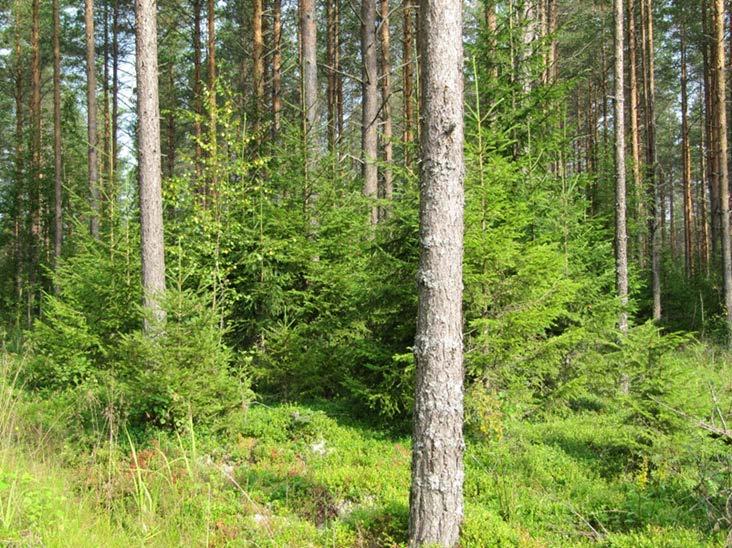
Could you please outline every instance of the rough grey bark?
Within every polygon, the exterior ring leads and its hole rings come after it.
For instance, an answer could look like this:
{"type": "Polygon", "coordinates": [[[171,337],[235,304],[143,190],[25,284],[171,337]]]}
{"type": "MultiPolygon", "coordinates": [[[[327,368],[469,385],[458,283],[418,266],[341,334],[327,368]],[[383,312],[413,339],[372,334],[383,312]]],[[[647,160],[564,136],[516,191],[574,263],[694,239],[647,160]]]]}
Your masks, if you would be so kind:
{"type": "Polygon", "coordinates": [[[415,114],[414,101],[414,34],[415,6],[413,0],[402,0],[403,24],[403,120],[404,163],[407,168],[412,168],[412,153],[411,148],[414,141],[415,114]]]}
{"type": "Polygon", "coordinates": [[[628,333],[628,273],[626,203],[625,131],[624,50],[624,17],[623,0],[614,0],[615,26],[615,113],[614,117],[615,135],[616,203],[616,279],[620,308],[618,323],[619,328],[622,333],[628,333]]]}
{"type": "Polygon", "coordinates": [[[381,180],[380,196],[387,204],[380,209],[380,216],[383,220],[387,216],[388,208],[393,196],[393,177],[391,166],[393,159],[393,149],[392,142],[393,132],[390,101],[391,93],[391,66],[390,43],[389,12],[389,0],[381,0],[380,25],[381,58],[380,69],[381,97],[382,104],[381,108],[382,130],[382,146],[384,167],[381,180]]]}
{"type": "MultiPolygon", "coordinates": [[[[361,154],[363,183],[363,194],[370,198],[376,198],[378,191],[378,171],[376,162],[378,153],[377,125],[379,108],[378,101],[378,86],[376,38],[376,0],[362,0],[361,7],[361,43],[362,65],[362,122],[361,126],[362,146],[361,154]]],[[[370,221],[375,225],[378,221],[378,208],[375,204],[371,206],[370,221]]]]}
{"type": "MultiPolygon", "coordinates": [[[[161,156],[158,85],[156,0],[136,0],[136,29],[137,49],[136,56],[139,136],[139,165],[142,267],[142,280],[144,295],[144,305],[157,323],[165,320],[165,312],[161,305],[161,298],[165,290],[165,269],[163,227],[161,181],[161,156]]],[[[146,322],[145,328],[149,333],[153,326],[146,322]]]]}
{"type": "Polygon", "coordinates": [[[97,118],[96,83],[95,52],[94,9],[94,0],[85,0],[85,25],[86,49],[87,97],[87,128],[88,150],[88,182],[90,194],[90,233],[96,240],[99,236],[99,193],[98,153],[97,118]]]}
{"type": "Polygon", "coordinates": [[[410,546],[457,546],[463,514],[463,354],[462,331],[462,284],[464,173],[463,142],[463,88],[462,5],[460,0],[423,0],[419,16],[420,79],[422,104],[420,206],[420,264],[418,276],[419,305],[414,350],[417,368],[416,375],[409,530],[410,546]]]}
{"type": "Polygon", "coordinates": [[[61,65],[60,42],[60,23],[59,0],[53,0],[52,6],[53,18],[53,99],[54,121],[54,237],[54,267],[58,264],[61,254],[63,232],[62,215],[62,150],[61,127],[61,65]]]}
{"type": "Polygon", "coordinates": [[[302,97],[303,119],[306,159],[305,165],[308,176],[313,169],[317,151],[317,136],[316,132],[318,115],[317,64],[317,32],[315,6],[314,0],[301,0],[300,7],[300,18],[302,61],[302,97]]]}
{"type": "Polygon", "coordinates": [[[728,140],[727,131],[726,92],[725,62],[724,23],[725,19],[724,0],[714,0],[715,60],[715,71],[717,78],[716,95],[716,116],[719,126],[718,137],[719,179],[719,187],[721,218],[721,238],[724,291],[724,297],[728,330],[728,344],[732,345],[732,243],[730,237],[729,199],[728,140]]]}

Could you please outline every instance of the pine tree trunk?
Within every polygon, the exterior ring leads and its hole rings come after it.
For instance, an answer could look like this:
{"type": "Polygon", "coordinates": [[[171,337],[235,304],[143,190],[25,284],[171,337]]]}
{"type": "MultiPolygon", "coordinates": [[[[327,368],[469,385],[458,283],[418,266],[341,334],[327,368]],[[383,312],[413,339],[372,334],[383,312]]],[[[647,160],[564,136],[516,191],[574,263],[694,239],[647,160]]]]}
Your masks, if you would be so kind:
{"type": "Polygon", "coordinates": [[[166,156],[166,176],[171,179],[175,174],[176,154],[176,128],[175,109],[177,105],[176,96],[175,69],[175,64],[172,59],[168,64],[166,72],[166,76],[168,91],[168,98],[170,103],[168,106],[166,114],[166,156]]]}
{"type": "Polygon", "coordinates": [[[112,163],[111,177],[112,191],[116,196],[116,184],[118,153],[118,136],[119,114],[119,0],[113,0],[112,43],[112,105],[111,126],[112,152],[111,165],[112,163]]]}
{"type": "Polygon", "coordinates": [[[100,218],[99,209],[99,197],[100,193],[99,184],[98,153],[96,79],[95,52],[94,11],[94,0],[85,0],[86,63],[87,83],[87,129],[88,151],[88,181],[90,196],[90,207],[91,211],[90,222],[90,232],[93,238],[98,239],[100,218]]]}
{"type": "Polygon", "coordinates": [[[701,4],[702,24],[702,40],[701,47],[703,63],[704,109],[704,132],[706,145],[704,151],[706,158],[706,169],[705,173],[706,183],[709,189],[710,211],[710,257],[716,257],[720,246],[719,188],[716,156],[716,126],[713,122],[713,116],[716,111],[715,104],[716,93],[715,88],[715,79],[712,63],[714,56],[714,41],[709,39],[709,13],[706,0],[702,0],[701,4]]]}
{"type": "Polygon", "coordinates": [[[693,216],[691,158],[689,131],[688,110],[686,33],[685,22],[682,21],[680,31],[681,91],[682,137],[682,149],[683,171],[682,177],[684,222],[685,266],[687,277],[694,274],[694,262],[695,252],[693,242],[693,231],[694,221],[693,216]]]}
{"type": "Polygon", "coordinates": [[[625,118],[624,61],[624,19],[623,0],[614,0],[615,24],[615,113],[614,117],[615,141],[616,193],[616,279],[620,308],[618,324],[621,333],[628,333],[628,273],[626,205],[625,129],[625,118]]]}
{"type": "Polygon", "coordinates": [[[404,157],[405,166],[410,169],[412,165],[412,148],[414,141],[414,127],[416,122],[414,106],[414,20],[415,7],[412,0],[402,0],[403,24],[403,100],[404,116],[403,139],[405,148],[404,157]]]}
{"type": "Polygon", "coordinates": [[[646,110],[646,162],[648,179],[647,190],[651,204],[651,211],[649,217],[649,237],[651,244],[651,256],[653,312],[653,321],[660,321],[662,312],[661,305],[661,271],[662,227],[663,219],[662,212],[661,185],[656,176],[657,167],[655,135],[656,126],[655,117],[655,55],[653,25],[653,13],[651,0],[641,0],[641,15],[644,32],[644,66],[645,70],[644,79],[646,110]]]}
{"type": "Polygon", "coordinates": [[[165,270],[161,181],[161,153],[158,87],[156,0],[136,0],[136,55],[137,83],[139,118],[139,161],[142,279],[144,295],[144,306],[149,311],[154,322],[145,321],[145,331],[152,335],[157,325],[165,320],[165,312],[162,306],[161,300],[165,291],[165,270]]]}
{"type": "MultiPolygon", "coordinates": [[[[15,180],[14,213],[15,217],[13,232],[15,244],[14,248],[15,268],[14,278],[15,300],[19,307],[19,315],[23,297],[24,281],[23,277],[25,257],[24,235],[25,213],[25,190],[26,174],[24,140],[24,66],[22,44],[22,26],[20,5],[17,1],[14,6],[14,74],[15,121],[14,182],[15,180]]],[[[30,326],[30,318],[28,317],[27,322],[30,326]]],[[[20,323],[20,316],[17,321],[20,323]]]]}
{"type": "Polygon", "coordinates": [[[433,545],[452,547],[458,544],[463,512],[462,488],[463,482],[463,368],[462,317],[463,193],[463,97],[462,4],[457,0],[424,0],[420,11],[419,40],[421,67],[420,83],[423,109],[421,139],[420,264],[418,278],[419,303],[415,344],[416,374],[411,494],[410,499],[409,543],[412,547],[433,545]]]}
{"type": "Polygon", "coordinates": [[[728,154],[726,96],[725,59],[724,28],[724,0],[714,0],[714,33],[716,45],[715,50],[715,70],[717,83],[716,88],[716,117],[719,129],[718,133],[719,185],[721,220],[721,238],[724,291],[729,343],[732,347],[732,251],[730,237],[729,199],[729,175],[727,159],[728,154]]]}
{"type": "Polygon", "coordinates": [[[30,159],[30,187],[29,191],[31,212],[29,274],[28,307],[28,314],[30,319],[36,309],[37,297],[40,293],[40,289],[37,285],[39,281],[41,252],[41,185],[42,181],[41,160],[41,77],[40,54],[40,0],[33,0],[32,6],[31,33],[31,81],[29,110],[30,126],[30,141],[29,145],[30,159]]]}
{"type": "Polygon", "coordinates": [[[317,33],[315,5],[314,0],[300,0],[300,16],[302,83],[303,135],[304,142],[306,183],[305,188],[305,201],[308,208],[312,206],[315,200],[315,193],[311,186],[313,173],[317,163],[317,131],[318,109],[317,68],[317,33]]]}
{"type": "Polygon", "coordinates": [[[218,154],[217,131],[217,92],[216,51],[215,0],[208,0],[207,11],[207,52],[208,74],[208,143],[209,149],[208,153],[209,167],[207,195],[211,198],[211,204],[218,204],[218,154]]]}
{"type": "Polygon", "coordinates": [[[253,40],[252,58],[253,68],[252,78],[255,95],[255,132],[258,132],[264,114],[265,80],[264,34],[263,33],[263,0],[253,0],[252,30],[253,40]]]}
{"type": "Polygon", "coordinates": [[[387,217],[388,205],[391,201],[393,196],[393,179],[391,165],[393,161],[392,132],[392,122],[390,101],[391,97],[391,65],[390,42],[389,13],[389,0],[381,0],[380,27],[381,56],[380,71],[381,95],[382,145],[384,169],[382,173],[381,184],[379,195],[387,204],[380,209],[380,215],[382,219],[387,217]]]}
{"type": "Polygon", "coordinates": [[[334,162],[338,160],[336,153],[339,140],[338,104],[339,98],[338,92],[340,75],[340,40],[339,36],[340,28],[340,9],[339,0],[327,0],[327,61],[328,69],[327,73],[328,139],[329,152],[334,156],[334,162]]]}
{"type": "Polygon", "coordinates": [[[100,175],[100,197],[102,202],[108,211],[106,216],[111,228],[112,222],[111,218],[113,205],[113,198],[111,194],[111,173],[113,169],[111,159],[111,116],[110,93],[110,63],[111,47],[109,22],[110,18],[109,7],[109,0],[105,0],[103,4],[103,79],[102,83],[103,99],[103,121],[104,125],[103,129],[102,160],[102,172],[100,175]]]}
{"type": "MultiPolygon", "coordinates": [[[[638,225],[642,227],[646,220],[645,200],[641,167],[640,143],[641,143],[638,113],[639,105],[639,95],[637,79],[637,50],[636,45],[637,37],[635,23],[635,0],[628,0],[627,5],[628,37],[628,54],[629,94],[630,104],[629,113],[631,144],[632,168],[636,205],[636,216],[638,225]]],[[[646,247],[643,229],[638,231],[637,254],[641,269],[645,266],[646,247]]]]}
{"type": "MultiPolygon", "coordinates": [[[[367,198],[377,199],[378,187],[378,176],[377,161],[378,151],[377,130],[379,106],[378,99],[377,51],[376,40],[376,0],[361,0],[361,44],[362,66],[362,111],[361,136],[362,148],[361,152],[363,185],[363,193],[367,198]]],[[[375,225],[378,221],[378,208],[374,203],[371,207],[370,222],[375,225]]]]}
{"type": "Polygon", "coordinates": [[[272,35],[273,45],[272,68],[272,109],[273,113],[272,130],[272,138],[275,139],[280,130],[281,122],[282,99],[281,92],[281,83],[282,79],[281,70],[282,59],[281,44],[281,0],[273,0],[273,14],[272,35]]]}
{"type": "MultiPolygon", "coordinates": [[[[201,143],[203,136],[202,125],[201,121],[203,117],[202,92],[202,72],[201,68],[202,62],[201,17],[201,13],[202,9],[201,0],[193,0],[193,17],[194,21],[193,32],[193,59],[194,63],[193,84],[194,128],[195,145],[194,146],[194,171],[199,185],[201,184],[202,170],[202,150],[201,143]]],[[[199,191],[204,191],[200,187],[199,191]]],[[[202,192],[204,195],[205,202],[205,192],[202,192]]]]}
{"type": "Polygon", "coordinates": [[[54,120],[54,266],[57,266],[61,256],[63,232],[62,211],[62,147],[61,124],[61,64],[60,41],[60,23],[59,0],[53,0],[52,6],[53,16],[53,98],[54,120]]]}

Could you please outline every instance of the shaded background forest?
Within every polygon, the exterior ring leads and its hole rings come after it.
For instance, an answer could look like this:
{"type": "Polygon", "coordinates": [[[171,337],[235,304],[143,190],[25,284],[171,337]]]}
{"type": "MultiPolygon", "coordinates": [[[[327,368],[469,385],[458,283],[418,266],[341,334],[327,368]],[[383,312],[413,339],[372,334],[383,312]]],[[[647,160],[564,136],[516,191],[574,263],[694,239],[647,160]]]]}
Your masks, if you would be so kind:
{"type": "MultiPolygon", "coordinates": [[[[156,421],[173,420],[178,392],[209,401],[232,389],[231,374],[262,393],[289,397],[346,397],[364,409],[388,416],[410,410],[418,219],[417,154],[419,106],[415,36],[416,4],[304,5],[253,2],[165,2],[159,12],[161,115],[170,342],[142,341],[136,191],[133,8],[126,1],[110,1],[95,5],[95,128],[88,134],[83,9],[60,3],[60,168],[55,169],[52,5],[5,1],[0,62],[2,155],[2,315],[9,345],[30,344],[35,357],[28,382],[41,389],[64,389],[106,379],[149,387],[122,391],[149,400],[129,407],[156,421]],[[316,24],[303,38],[299,17],[311,10],[316,24]],[[157,358],[159,371],[138,372],[146,353],[157,358]],[[54,183],[57,172],[61,185],[60,220],[56,221],[54,183]],[[94,176],[88,151],[95,151],[94,176]]],[[[614,178],[612,95],[612,13],[608,2],[511,2],[466,6],[466,184],[465,291],[466,369],[469,383],[489,391],[508,390],[527,406],[566,405],[568,395],[610,390],[623,375],[643,376],[619,355],[613,258],[614,178]]],[[[686,331],[719,343],[727,340],[721,271],[718,127],[715,114],[711,9],[702,2],[628,2],[626,53],[631,313],[637,330],[663,346],[659,331],[643,322],[652,318],[665,331],[686,331]],[[654,310],[654,290],[662,307],[654,310]]]]}

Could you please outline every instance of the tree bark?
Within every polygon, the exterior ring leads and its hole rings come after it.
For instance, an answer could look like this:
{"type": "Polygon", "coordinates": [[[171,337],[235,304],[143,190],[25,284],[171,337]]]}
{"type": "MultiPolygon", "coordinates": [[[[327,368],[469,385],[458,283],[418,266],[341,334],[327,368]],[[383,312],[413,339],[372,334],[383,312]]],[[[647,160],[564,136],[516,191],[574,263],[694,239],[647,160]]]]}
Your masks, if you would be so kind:
{"type": "MultiPolygon", "coordinates": [[[[377,158],[378,154],[377,125],[379,108],[378,101],[378,86],[376,32],[376,0],[361,0],[361,44],[362,66],[362,121],[361,125],[363,193],[367,198],[377,199],[378,187],[378,179],[377,158]]],[[[373,203],[370,215],[371,224],[375,225],[378,221],[378,207],[373,203]]]]}
{"type": "Polygon", "coordinates": [[[653,310],[653,321],[660,321],[662,312],[661,303],[661,273],[662,223],[663,219],[661,215],[662,205],[660,185],[656,175],[657,167],[655,132],[656,128],[655,115],[655,56],[653,22],[653,12],[651,0],[641,0],[641,16],[644,29],[644,53],[645,63],[644,84],[646,108],[646,132],[647,136],[646,151],[646,162],[648,179],[647,190],[651,204],[651,211],[649,217],[649,238],[651,242],[651,263],[653,310]]]}
{"type": "Polygon", "coordinates": [[[142,275],[145,308],[149,311],[153,322],[145,321],[145,329],[148,334],[152,334],[157,326],[165,320],[165,313],[161,300],[165,291],[165,270],[161,180],[161,155],[158,86],[156,0],[136,0],[136,33],[137,45],[136,58],[139,119],[139,161],[142,275]]]}
{"type": "MultiPolygon", "coordinates": [[[[14,178],[15,182],[14,213],[15,217],[13,232],[15,245],[14,250],[15,267],[14,280],[15,299],[19,306],[18,324],[20,322],[20,306],[23,298],[24,249],[24,231],[25,217],[24,190],[26,178],[24,139],[24,68],[22,44],[22,32],[21,9],[18,1],[14,6],[14,74],[15,124],[14,178]]],[[[30,317],[27,324],[30,325],[30,317]]]]}
{"type": "Polygon", "coordinates": [[[724,293],[728,333],[728,344],[732,345],[732,251],[730,237],[729,196],[728,146],[727,131],[725,59],[724,26],[725,19],[724,0],[714,0],[715,59],[716,87],[716,118],[718,122],[718,128],[719,187],[721,220],[721,238],[724,293]]]}
{"type": "Polygon", "coordinates": [[[625,131],[625,112],[624,67],[624,17],[623,0],[614,0],[615,26],[615,113],[614,117],[615,141],[616,197],[616,279],[620,308],[618,323],[619,329],[624,335],[628,330],[628,273],[626,203],[625,131]]]}
{"type": "Polygon", "coordinates": [[[412,166],[412,148],[414,141],[414,129],[416,122],[414,103],[414,33],[414,17],[416,8],[413,0],[402,0],[403,22],[403,103],[404,115],[403,140],[405,149],[404,156],[405,165],[409,170],[412,166]]]}
{"type": "Polygon", "coordinates": [[[208,188],[207,194],[213,202],[218,202],[217,197],[218,191],[217,187],[218,181],[217,173],[218,167],[217,124],[217,92],[216,51],[215,0],[208,0],[207,11],[207,51],[208,73],[208,157],[209,161],[208,188]]]}
{"type": "Polygon", "coordinates": [[[53,18],[53,98],[54,120],[54,266],[57,266],[61,256],[63,232],[62,213],[62,147],[61,124],[61,64],[60,41],[60,23],[59,0],[53,0],[52,4],[53,18]]]}
{"type": "Polygon", "coordinates": [[[340,76],[340,39],[339,35],[340,21],[340,11],[339,0],[327,0],[327,61],[328,67],[327,71],[328,135],[329,152],[335,157],[339,140],[338,107],[338,88],[340,76]]]}
{"type": "Polygon", "coordinates": [[[99,184],[98,159],[97,114],[95,48],[94,13],[94,0],[85,0],[85,25],[86,47],[87,95],[87,129],[88,151],[88,181],[90,196],[90,233],[94,239],[98,239],[100,218],[99,211],[99,197],[100,193],[99,184]]]}
{"type": "Polygon", "coordinates": [[[31,317],[36,308],[36,300],[41,291],[37,286],[40,270],[41,246],[41,184],[42,180],[41,161],[41,92],[40,37],[40,0],[33,0],[31,19],[31,79],[29,113],[30,123],[30,187],[29,191],[31,214],[31,233],[29,265],[28,316],[31,317]]]}
{"type": "Polygon", "coordinates": [[[255,95],[255,131],[258,135],[264,112],[265,82],[264,36],[263,31],[263,0],[253,0],[252,30],[253,40],[252,58],[253,68],[252,78],[255,95]]]}
{"type": "Polygon", "coordinates": [[[113,0],[112,29],[112,98],[111,133],[112,145],[111,162],[112,166],[111,175],[111,182],[113,191],[116,195],[116,183],[118,152],[118,136],[119,114],[119,0],[113,0]]]}
{"type": "Polygon", "coordinates": [[[384,200],[385,204],[380,210],[380,219],[387,218],[388,208],[393,196],[393,177],[391,167],[393,160],[392,132],[393,133],[390,101],[391,97],[391,65],[390,42],[389,13],[389,0],[381,0],[380,27],[381,54],[380,73],[381,92],[382,146],[384,165],[379,192],[379,196],[384,200]]]}
{"type": "MultiPolygon", "coordinates": [[[[305,167],[309,185],[309,178],[315,168],[317,144],[318,97],[317,92],[317,34],[315,5],[314,0],[301,0],[300,9],[301,20],[300,24],[302,59],[302,92],[303,124],[306,156],[305,167]]],[[[306,194],[310,193],[311,189],[307,187],[306,194]]]]}
{"type": "Polygon", "coordinates": [[[694,275],[695,257],[695,251],[693,243],[694,224],[691,180],[692,176],[688,113],[687,64],[686,23],[682,20],[680,31],[681,91],[682,137],[682,149],[683,171],[682,178],[684,222],[685,266],[687,276],[694,275]]]}
{"type": "Polygon", "coordinates": [[[272,36],[273,42],[272,71],[272,108],[273,112],[272,135],[273,141],[279,132],[281,124],[281,113],[282,107],[281,84],[282,79],[281,70],[282,61],[281,42],[281,0],[273,0],[273,15],[272,36]]]}
{"type": "MultiPolygon", "coordinates": [[[[193,59],[194,63],[193,82],[194,129],[195,142],[194,151],[194,171],[199,185],[201,185],[202,169],[202,149],[201,144],[203,136],[201,119],[203,118],[201,65],[202,65],[201,14],[202,9],[201,0],[193,0],[193,17],[194,21],[193,32],[193,59]]],[[[204,196],[205,201],[205,192],[202,192],[204,196]]]]}
{"type": "Polygon", "coordinates": [[[415,344],[416,377],[409,531],[409,546],[457,546],[463,514],[463,368],[462,315],[463,193],[464,162],[463,155],[463,92],[462,3],[457,0],[425,0],[421,6],[419,32],[421,97],[423,102],[421,139],[420,224],[420,262],[418,278],[419,303],[415,344]]]}
{"type": "MultiPolygon", "coordinates": [[[[629,113],[631,144],[632,168],[636,208],[635,212],[638,223],[641,227],[646,220],[644,198],[644,192],[641,165],[640,143],[641,143],[638,113],[639,105],[639,95],[637,79],[637,50],[636,46],[637,38],[635,23],[635,0],[628,0],[627,5],[628,37],[628,53],[629,95],[630,104],[629,113]]],[[[638,245],[637,255],[641,268],[645,267],[646,245],[643,230],[638,230],[637,247],[638,245]]]]}

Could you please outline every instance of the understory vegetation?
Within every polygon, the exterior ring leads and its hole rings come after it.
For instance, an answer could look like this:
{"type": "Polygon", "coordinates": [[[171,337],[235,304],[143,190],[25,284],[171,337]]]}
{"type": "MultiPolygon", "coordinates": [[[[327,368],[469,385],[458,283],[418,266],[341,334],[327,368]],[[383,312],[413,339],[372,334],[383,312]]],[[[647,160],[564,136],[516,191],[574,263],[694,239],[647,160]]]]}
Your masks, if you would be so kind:
{"type": "MultiPolygon", "coordinates": [[[[131,428],[120,419],[120,409],[101,403],[93,393],[57,395],[42,402],[17,385],[18,374],[29,363],[4,356],[1,398],[0,540],[9,544],[56,546],[197,546],[397,546],[405,543],[409,485],[410,439],[405,420],[387,425],[356,419],[347,406],[324,402],[298,403],[252,402],[204,426],[195,426],[189,414],[177,429],[131,428]]],[[[571,409],[553,413],[521,411],[485,391],[470,393],[468,408],[465,497],[466,512],[462,538],[463,546],[553,546],[664,547],[725,546],[729,539],[732,454],[728,445],[698,424],[730,409],[729,357],[690,343],[684,350],[664,355],[658,362],[675,380],[619,398],[586,396],[570,399],[571,409]]]]}

